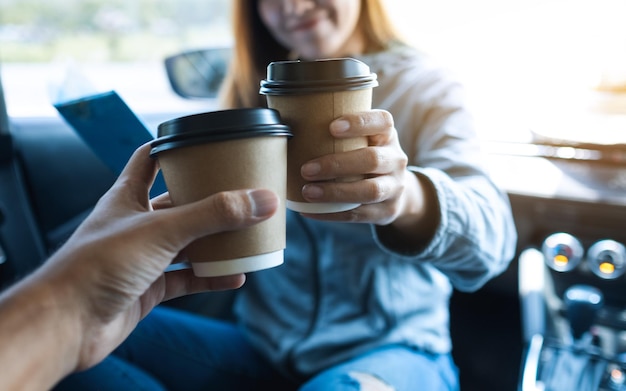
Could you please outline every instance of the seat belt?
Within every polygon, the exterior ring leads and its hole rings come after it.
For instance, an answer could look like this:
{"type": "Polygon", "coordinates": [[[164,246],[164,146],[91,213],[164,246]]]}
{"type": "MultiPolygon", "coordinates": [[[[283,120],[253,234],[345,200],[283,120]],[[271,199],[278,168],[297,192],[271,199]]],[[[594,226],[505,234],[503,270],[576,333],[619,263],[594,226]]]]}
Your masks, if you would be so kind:
{"type": "MultiPolygon", "coordinates": [[[[11,160],[13,155],[12,140],[9,132],[8,113],[6,109],[6,104],[2,87],[1,72],[0,73],[0,166],[11,160]]],[[[5,264],[7,260],[7,255],[0,240],[0,265],[5,264]]],[[[0,224],[4,221],[4,217],[0,212],[0,224]]]]}
{"type": "Polygon", "coordinates": [[[7,161],[12,159],[13,155],[13,151],[12,140],[9,129],[8,113],[6,107],[6,103],[3,91],[2,84],[1,71],[0,74],[0,163],[3,163],[7,161]]]}
{"type": "Polygon", "coordinates": [[[0,72],[0,289],[22,277],[42,263],[47,256],[47,251],[37,225],[29,199],[20,164],[12,136],[0,72]]]}

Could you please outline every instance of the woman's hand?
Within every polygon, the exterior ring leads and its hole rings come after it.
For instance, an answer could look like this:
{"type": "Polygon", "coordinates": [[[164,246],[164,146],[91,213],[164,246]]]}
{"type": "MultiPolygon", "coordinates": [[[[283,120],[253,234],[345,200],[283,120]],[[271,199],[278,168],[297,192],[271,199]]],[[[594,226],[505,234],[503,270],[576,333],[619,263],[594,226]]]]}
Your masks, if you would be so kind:
{"type": "Polygon", "coordinates": [[[309,218],[331,221],[370,223],[381,225],[393,224],[397,229],[410,231],[416,228],[425,214],[428,199],[425,191],[414,174],[407,170],[407,156],[400,146],[392,115],[388,111],[372,110],[365,112],[345,115],[330,123],[330,132],[336,138],[346,138],[364,136],[368,137],[368,147],[352,151],[326,155],[308,162],[302,166],[301,173],[304,178],[312,183],[305,185],[302,191],[304,198],[311,202],[334,202],[361,203],[360,207],[344,212],[328,214],[305,214],[309,218]],[[333,179],[364,174],[364,179],[348,183],[332,181],[333,179]]]}

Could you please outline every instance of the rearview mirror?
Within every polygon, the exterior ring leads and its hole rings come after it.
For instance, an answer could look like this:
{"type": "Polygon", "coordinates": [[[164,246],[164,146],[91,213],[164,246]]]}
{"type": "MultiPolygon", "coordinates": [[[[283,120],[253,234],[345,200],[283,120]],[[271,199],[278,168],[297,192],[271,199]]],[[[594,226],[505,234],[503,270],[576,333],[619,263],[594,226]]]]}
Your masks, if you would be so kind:
{"type": "Polygon", "coordinates": [[[231,49],[227,47],[216,47],[212,48],[184,52],[165,58],[165,67],[170,84],[175,92],[180,96],[187,99],[202,98],[215,98],[224,79],[226,71],[231,55],[231,49]]]}

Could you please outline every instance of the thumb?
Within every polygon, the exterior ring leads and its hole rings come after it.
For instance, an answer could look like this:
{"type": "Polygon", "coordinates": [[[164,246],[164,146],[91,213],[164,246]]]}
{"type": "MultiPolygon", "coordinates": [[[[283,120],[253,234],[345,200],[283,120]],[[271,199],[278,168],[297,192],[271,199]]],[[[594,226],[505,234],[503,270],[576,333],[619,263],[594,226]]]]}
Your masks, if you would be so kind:
{"type": "Polygon", "coordinates": [[[253,190],[240,190],[220,192],[199,201],[189,204],[164,210],[163,212],[173,214],[167,218],[178,221],[175,231],[189,241],[208,235],[242,228],[256,224],[269,218],[275,214],[280,203],[278,196],[272,191],[264,189],[255,189],[253,190]]]}

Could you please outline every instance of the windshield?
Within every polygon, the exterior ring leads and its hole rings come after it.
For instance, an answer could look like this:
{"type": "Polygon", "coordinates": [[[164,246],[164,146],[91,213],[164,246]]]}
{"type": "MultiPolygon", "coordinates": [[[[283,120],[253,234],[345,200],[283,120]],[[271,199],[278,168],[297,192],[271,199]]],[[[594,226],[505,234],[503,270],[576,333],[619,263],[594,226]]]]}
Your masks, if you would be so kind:
{"type": "Polygon", "coordinates": [[[481,130],[491,139],[525,140],[540,137],[564,141],[570,140],[606,144],[626,144],[626,24],[623,19],[626,14],[626,2],[622,0],[484,0],[462,1],[443,0],[417,5],[421,12],[402,12],[402,5],[398,4],[397,14],[413,40],[457,71],[469,88],[469,96],[474,102],[481,130]]]}
{"type": "Polygon", "coordinates": [[[189,49],[230,45],[229,0],[0,0],[0,68],[10,117],[57,116],[52,103],[115,89],[133,110],[142,113],[193,111],[207,106],[207,102],[194,102],[179,97],[171,90],[163,64],[164,57],[189,49]]]}
{"type": "MultiPolygon", "coordinates": [[[[453,69],[468,87],[468,96],[475,110],[479,129],[489,140],[586,142],[610,145],[626,144],[626,22],[626,2],[622,0],[451,0],[408,2],[401,0],[388,0],[392,13],[408,40],[453,69]]],[[[231,42],[229,23],[229,0],[0,0],[0,60],[9,113],[13,116],[56,115],[50,101],[96,91],[116,90],[132,109],[140,113],[190,111],[206,108],[209,102],[183,99],[172,91],[164,71],[163,60],[166,56],[187,50],[227,45],[231,42]]]]}

